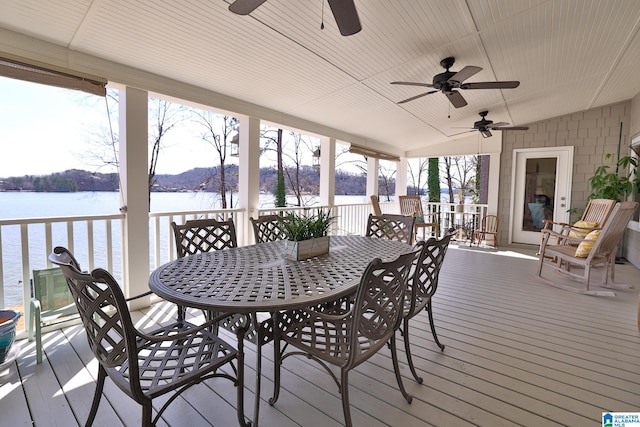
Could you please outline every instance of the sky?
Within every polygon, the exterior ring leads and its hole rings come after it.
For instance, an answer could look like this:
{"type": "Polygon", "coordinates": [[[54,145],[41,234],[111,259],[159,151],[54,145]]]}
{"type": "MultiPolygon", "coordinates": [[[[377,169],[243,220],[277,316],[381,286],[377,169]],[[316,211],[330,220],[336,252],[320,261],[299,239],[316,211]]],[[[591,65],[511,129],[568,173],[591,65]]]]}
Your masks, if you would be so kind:
{"type": "MultiPolygon", "coordinates": [[[[70,90],[0,77],[0,144],[3,148],[0,158],[0,177],[32,175],[42,175],[72,169],[96,170],[97,163],[90,158],[93,145],[89,141],[108,131],[107,110],[104,98],[70,90]]],[[[160,174],[173,174],[180,173],[195,167],[211,167],[215,151],[211,146],[201,141],[193,131],[184,126],[169,132],[156,170],[160,174]]],[[[114,169],[100,169],[101,172],[113,172],[114,169]]]]}
{"type": "MultiPolygon", "coordinates": [[[[0,77],[0,145],[3,149],[0,158],[0,178],[29,175],[42,175],[74,169],[104,172],[115,172],[114,168],[105,167],[103,163],[95,160],[91,153],[95,151],[96,141],[104,141],[108,132],[108,116],[105,98],[76,91],[0,77]]],[[[199,137],[199,130],[195,129],[193,123],[184,122],[166,134],[156,170],[157,174],[177,174],[198,167],[210,167],[216,164],[217,154],[214,148],[199,137]]],[[[360,170],[348,163],[340,167],[354,173],[360,170]]],[[[261,156],[261,166],[271,165],[268,158],[273,156],[261,156]]],[[[358,158],[363,157],[349,154],[340,161],[358,158]]],[[[303,163],[311,163],[311,154],[303,163]]],[[[228,157],[229,164],[236,160],[228,157]]]]}

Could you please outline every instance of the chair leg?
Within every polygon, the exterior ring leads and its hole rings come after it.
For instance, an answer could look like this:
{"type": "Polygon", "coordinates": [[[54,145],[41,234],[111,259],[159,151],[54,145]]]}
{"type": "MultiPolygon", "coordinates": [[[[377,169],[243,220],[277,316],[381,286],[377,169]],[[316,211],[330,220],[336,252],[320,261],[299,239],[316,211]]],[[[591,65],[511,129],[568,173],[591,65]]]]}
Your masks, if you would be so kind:
{"type": "Polygon", "coordinates": [[[152,404],[151,400],[145,401],[146,402],[142,404],[142,426],[145,427],[151,427],[153,426],[152,419],[152,404]]]}
{"type": "Polygon", "coordinates": [[[105,379],[106,375],[106,371],[102,365],[100,365],[99,368],[97,381],[92,404],[89,415],[87,420],[86,425],[88,427],[92,426],[98,409],[101,398],[102,393],[105,379]]]}
{"type": "Polygon", "coordinates": [[[433,318],[433,314],[431,305],[431,301],[430,300],[426,306],[426,310],[428,314],[428,317],[433,337],[435,342],[441,350],[442,351],[444,350],[445,346],[439,342],[439,340],[436,333],[435,326],[433,318]]]}
{"type": "Polygon", "coordinates": [[[345,422],[345,427],[352,427],[352,424],[350,412],[349,394],[348,381],[348,370],[343,369],[341,373],[341,382],[340,389],[342,401],[343,411],[345,422]]]}
{"type": "Polygon", "coordinates": [[[399,388],[403,396],[408,403],[412,403],[412,396],[406,392],[403,383],[399,368],[397,353],[397,348],[396,344],[395,333],[391,338],[391,352],[394,370],[394,371],[399,388]]]}
{"type": "Polygon", "coordinates": [[[416,382],[423,384],[423,378],[418,376],[413,363],[410,345],[408,329],[409,325],[409,319],[405,318],[403,321],[403,332],[405,351],[408,364],[411,372],[416,382]]]}

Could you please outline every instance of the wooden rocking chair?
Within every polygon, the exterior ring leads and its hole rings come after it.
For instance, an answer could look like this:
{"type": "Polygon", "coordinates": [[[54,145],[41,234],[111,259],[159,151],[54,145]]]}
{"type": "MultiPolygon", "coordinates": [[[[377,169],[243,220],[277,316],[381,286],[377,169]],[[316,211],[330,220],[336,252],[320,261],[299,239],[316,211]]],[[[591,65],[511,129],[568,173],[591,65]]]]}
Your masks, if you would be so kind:
{"type": "MultiPolygon", "coordinates": [[[[573,225],[564,223],[556,222],[549,220],[544,220],[544,227],[542,231],[555,229],[557,234],[552,234],[547,238],[552,239],[546,244],[560,244],[559,238],[561,241],[567,236],[576,238],[585,236],[594,229],[601,229],[616,204],[616,200],[606,199],[593,199],[588,202],[581,219],[573,225]]],[[[543,247],[541,245],[539,253],[543,247]]]]}
{"type": "MultiPolygon", "coordinates": [[[[590,269],[599,266],[603,267],[602,287],[613,288],[622,286],[616,286],[608,283],[609,272],[611,271],[611,280],[614,280],[613,266],[617,247],[629,222],[638,206],[639,202],[621,202],[616,204],[595,241],[588,235],[583,239],[577,239],[561,235],[551,230],[544,230],[542,243],[539,255],[539,266],[537,275],[551,285],[564,289],[590,295],[607,296],[615,296],[614,291],[593,291],[589,289],[590,269]],[[559,283],[542,277],[542,270],[545,265],[582,282],[584,286],[582,289],[559,283]],[[592,244],[593,246],[585,257],[577,256],[581,244],[586,246],[592,244]],[[549,245],[548,241],[551,236],[557,237],[559,244],[549,245]],[[577,273],[571,271],[571,267],[583,267],[582,273],[577,273]],[[545,258],[551,258],[553,261],[545,261],[545,258]]],[[[589,234],[596,234],[597,230],[589,234]]]]}

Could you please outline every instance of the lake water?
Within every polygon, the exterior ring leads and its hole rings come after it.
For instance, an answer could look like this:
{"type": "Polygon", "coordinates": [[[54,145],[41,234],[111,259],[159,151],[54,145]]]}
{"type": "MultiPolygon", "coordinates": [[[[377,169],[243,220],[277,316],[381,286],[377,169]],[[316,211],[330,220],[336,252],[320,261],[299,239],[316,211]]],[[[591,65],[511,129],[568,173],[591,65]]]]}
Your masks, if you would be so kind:
{"type": "MultiPolygon", "coordinates": [[[[0,219],[36,218],[93,215],[107,215],[118,214],[121,204],[119,192],[38,193],[30,192],[0,192],[0,219]]],[[[22,271],[19,240],[20,232],[19,226],[5,226],[0,229],[2,245],[3,276],[0,280],[4,285],[5,305],[21,304],[23,296],[22,271]]],[[[151,193],[151,212],[157,212],[210,210],[219,208],[219,197],[214,193],[151,193]]],[[[30,264],[33,269],[45,268],[47,254],[44,253],[44,226],[29,226],[29,238],[30,264]]],[[[96,265],[104,258],[99,255],[102,248],[106,248],[106,232],[104,222],[95,222],[94,226],[96,259],[96,265]]],[[[54,244],[66,245],[66,233],[63,227],[58,224],[52,224],[52,237],[54,244]]],[[[365,203],[367,200],[365,196],[336,196],[336,204],[365,203]]],[[[114,264],[119,263],[120,233],[119,224],[112,232],[114,251],[114,264]]],[[[77,249],[86,239],[86,228],[76,227],[74,232],[77,249]]],[[[260,195],[260,208],[273,207],[273,195],[260,195]]],[[[305,205],[311,205],[318,198],[306,197],[305,205]]],[[[293,205],[294,199],[288,199],[289,203],[293,205]]],[[[79,259],[82,266],[87,264],[79,259]]]]}

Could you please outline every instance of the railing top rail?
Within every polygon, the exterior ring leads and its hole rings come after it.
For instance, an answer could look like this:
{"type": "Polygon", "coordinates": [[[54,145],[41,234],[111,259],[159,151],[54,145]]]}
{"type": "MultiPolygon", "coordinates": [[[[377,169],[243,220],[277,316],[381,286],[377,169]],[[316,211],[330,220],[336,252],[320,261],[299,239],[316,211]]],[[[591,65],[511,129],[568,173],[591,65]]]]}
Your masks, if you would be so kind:
{"type": "Polygon", "coordinates": [[[107,215],[87,215],[75,216],[53,217],[16,218],[0,219],[0,226],[7,225],[32,224],[50,223],[59,222],[101,220],[124,219],[124,214],[111,214],[107,215]]]}

